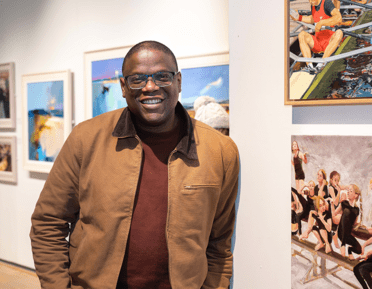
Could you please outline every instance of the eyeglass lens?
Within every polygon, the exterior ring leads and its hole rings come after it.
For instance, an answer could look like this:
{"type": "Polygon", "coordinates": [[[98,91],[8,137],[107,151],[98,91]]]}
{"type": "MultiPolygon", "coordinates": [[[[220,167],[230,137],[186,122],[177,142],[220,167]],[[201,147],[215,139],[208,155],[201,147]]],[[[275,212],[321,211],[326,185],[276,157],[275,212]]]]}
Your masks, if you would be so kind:
{"type": "Polygon", "coordinates": [[[139,74],[130,76],[127,78],[129,86],[133,89],[140,89],[146,86],[148,79],[148,77],[152,77],[152,80],[157,86],[162,87],[171,85],[173,80],[174,74],[173,72],[158,72],[152,75],[139,74]]]}

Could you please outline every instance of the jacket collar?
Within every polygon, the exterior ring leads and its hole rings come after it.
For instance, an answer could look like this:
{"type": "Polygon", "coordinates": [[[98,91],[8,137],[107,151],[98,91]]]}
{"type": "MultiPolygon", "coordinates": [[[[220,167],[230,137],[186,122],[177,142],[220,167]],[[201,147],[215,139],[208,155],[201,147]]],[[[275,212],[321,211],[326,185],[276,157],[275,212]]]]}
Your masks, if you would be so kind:
{"type": "MultiPolygon", "coordinates": [[[[181,122],[186,125],[183,126],[185,130],[184,134],[176,148],[177,151],[183,154],[190,159],[198,160],[195,140],[194,133],[194,128],[191,119],[189,115],[182,105],[178,101],[176,108],[176,114],[180,116],[181,122]]],[[[125,108],[122,113],[112,133],[113,137],[121,138],[125,138],[136,137],[137,133],[134,125],[132,119],[132,115],[128,108],[125,108]]]]}

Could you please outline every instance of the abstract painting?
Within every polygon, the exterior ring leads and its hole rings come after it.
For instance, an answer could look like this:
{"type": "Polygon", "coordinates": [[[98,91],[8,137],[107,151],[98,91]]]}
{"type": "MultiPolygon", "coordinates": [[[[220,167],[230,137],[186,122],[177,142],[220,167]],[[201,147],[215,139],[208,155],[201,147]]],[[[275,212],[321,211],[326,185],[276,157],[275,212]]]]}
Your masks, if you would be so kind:
{"type": "Polygon", "coordinates": [[[71,130],[71,76],[69,71],[65,72],[49,73],[43,74],[27,75],[22,77],[23,93],[23,136],[28,141],[23,143],[24,155],[24,167],[29,170],[44,172],[48,173],[63,144],[71,130]]]}
{"type": "Polygon", "coordinates": [[[107,112],[127,106],[126,101],[122,96],[121,88],[119,78],[122,77],[122,65],[124,58],[130,47],[122,47],[104,50],[85,52],[85,94],[86,104],[85,115],[87,119],[97,116],[103,113],[107,112]]]}

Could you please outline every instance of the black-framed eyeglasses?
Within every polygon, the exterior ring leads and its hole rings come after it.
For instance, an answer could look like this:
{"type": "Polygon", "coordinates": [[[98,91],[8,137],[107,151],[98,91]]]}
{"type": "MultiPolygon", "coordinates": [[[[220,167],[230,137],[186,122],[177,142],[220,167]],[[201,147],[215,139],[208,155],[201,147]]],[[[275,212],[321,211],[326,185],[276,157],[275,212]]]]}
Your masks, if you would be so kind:
{"type": "Polygon", "coordinates": [[[125,80],[128,84],[131,89],[141,89],[145,87],[148,81],[148,77],[151,77],[153,82],[159,87],[163,87],[170,86],[172,83],[175,75],[176,75],[180,72],[167,72],[161,71],[150,75],[144,74],[138,74],[126,76],[124,78],[125,80]]]}

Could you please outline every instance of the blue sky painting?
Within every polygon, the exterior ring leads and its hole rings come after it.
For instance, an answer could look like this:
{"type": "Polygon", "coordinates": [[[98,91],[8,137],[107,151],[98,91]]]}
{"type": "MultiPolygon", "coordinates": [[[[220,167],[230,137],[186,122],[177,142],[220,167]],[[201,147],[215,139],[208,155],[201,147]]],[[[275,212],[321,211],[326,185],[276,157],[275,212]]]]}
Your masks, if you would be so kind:
{"type": "Polygon", "coordinates": [[[200,96],[209,96],[215,98],[217,102],[225,102],[229,100],[229,65],[221,65],[217,66],[214,66],[184,69],[181,70],[182,76],[182,96],[181,101],[184,106],[192,106],[195,100],[200,96]]]}

